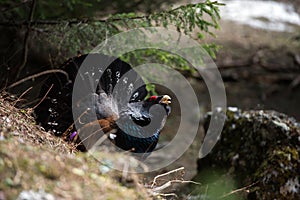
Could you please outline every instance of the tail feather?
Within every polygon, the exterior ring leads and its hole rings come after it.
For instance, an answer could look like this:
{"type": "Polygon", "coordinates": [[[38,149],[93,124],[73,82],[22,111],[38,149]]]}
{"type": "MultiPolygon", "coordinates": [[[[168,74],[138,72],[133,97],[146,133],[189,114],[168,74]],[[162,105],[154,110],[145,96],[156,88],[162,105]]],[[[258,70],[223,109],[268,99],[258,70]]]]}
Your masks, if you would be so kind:
{"type": "MultiPolygon", "coordinates": [[[[79,77],[80,81],[85,84],[80,85],[80,91],[90,91],[90,93],[105,93],[116,101],[118,107],[126,104],[129,102],[134,102],[143,100],[147,94],[145,84],[141,77],[133,70],[129,64],[117,58],[100,54],[90,54],[69,59],[61,68],[67,72],[69,76],[67,80],[65,76],[55,75],[49,76],[41,91],[40,96],[43,97],[48,90],[50,85],[54,85],[46,99],[36,110],[38,118],[36,119],[48,130],[53,130],[58,135],[64,132],[73,123],[72,110],[72,97],[73,87],[76,76],[79,77]],[[81,70],[81,67],[88,70],[81,70]]],[[[85,96],[86,92],[83,92],[83,99],[85,96]]]]}

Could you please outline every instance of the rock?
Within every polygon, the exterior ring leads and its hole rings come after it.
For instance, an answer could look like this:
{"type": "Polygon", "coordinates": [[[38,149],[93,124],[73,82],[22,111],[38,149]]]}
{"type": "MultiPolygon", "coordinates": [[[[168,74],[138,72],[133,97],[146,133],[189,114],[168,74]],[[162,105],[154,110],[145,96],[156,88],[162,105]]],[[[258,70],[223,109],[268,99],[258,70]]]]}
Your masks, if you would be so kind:
{"type": "Polygon", "coordinates": [[[47,200],[55,200],[54,196],[51,194],[47,193],[43,190],[40,190],[36,192],[32,190],[28,190],[30,191],[22,191],[18,197],[17,200],[42,200],[40,199],[47,200]]]}
{"type": "MultiPolygon", "coordinates": [[[[273,111],[242,111],[238,109],[228,109],[226,121],[220,138],[210,154],[197,162],[199,175],[197,181],[204,182],[206,181],[200,177],[203,172],[207,173],[207,169],[212,174],[218,172],[217,178],[223,177],[229,177],[234,179],[236,189],[248,186],[243,190],[239,191],[244,199],[300,199],[300,186],[299,181],[300,163],[299,159],[300,149],[300,124],[294,119],[284,114],[273,111]]],[[[204,126],[206,130],[209,122],[210,115],[208,114],[205,119],[204,126]]],[[[223,180],[225,184],[227,180],[223,180]]]]}

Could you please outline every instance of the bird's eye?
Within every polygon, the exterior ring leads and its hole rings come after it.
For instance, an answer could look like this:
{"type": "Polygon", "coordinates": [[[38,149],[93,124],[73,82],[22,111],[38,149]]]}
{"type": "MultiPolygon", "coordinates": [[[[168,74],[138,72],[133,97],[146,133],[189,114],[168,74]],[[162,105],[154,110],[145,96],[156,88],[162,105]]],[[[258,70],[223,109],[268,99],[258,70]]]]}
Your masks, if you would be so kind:
{"type": "Polygon", "coordinates": [[[133,95],[133,99],[134,98],[138,97],[138,92],[137,92],[133,95]]]}

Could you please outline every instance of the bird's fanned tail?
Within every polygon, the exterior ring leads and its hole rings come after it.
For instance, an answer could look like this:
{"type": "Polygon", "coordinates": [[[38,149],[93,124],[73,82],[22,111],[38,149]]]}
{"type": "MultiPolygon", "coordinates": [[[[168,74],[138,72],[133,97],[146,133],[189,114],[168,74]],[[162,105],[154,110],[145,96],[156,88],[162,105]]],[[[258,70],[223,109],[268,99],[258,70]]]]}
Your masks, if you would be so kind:
{"type": "Polygon", "coordinates": [[[70,140],[79,139],[78,144],[86,149],[90,149],[96,144],[105,136],[118,147],[123,150],[141,154],[152,152],[156,146],[158,141],[160,132],[170,111],[169,103],[171,98],[168,95],[152,97],[145,101],[147,94],[146,86],[143,80],[135,70],[127,63],[117,58],[100,54],[91,54],[76,57],[68,60],[61,68],[67,72],[69,77],[58,75],[49,76],[42,89],[40,96],[43,97],[50,85],[54,85],[47,97],[37,109],[35,110],[38,116],[37,120],[41,123],[46,130],[51,130],[57,135],[61,135],[65,133],[65,138],[70,140]],[[152,109],[155,113],[150,113],[150,106],[159,105],[156,109],[152,109]],[[72,88],[77,83],[78,88],[72,88]],[[74,100],[74,90],[76,98],[74,100]],[[153,125],[147,128],[149,124],[153,125]],[[75,124],[76,128],[72,125],[75,124]]]}

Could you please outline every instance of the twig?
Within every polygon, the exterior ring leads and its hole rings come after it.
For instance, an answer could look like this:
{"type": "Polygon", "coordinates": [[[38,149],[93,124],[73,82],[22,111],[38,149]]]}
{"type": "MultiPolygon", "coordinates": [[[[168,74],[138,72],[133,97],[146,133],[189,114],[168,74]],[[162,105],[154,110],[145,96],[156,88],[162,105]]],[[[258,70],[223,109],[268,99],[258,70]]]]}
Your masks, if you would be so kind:
{"type": "Polygon", "coordinates": [[[23,53],[22,58],[22,62],[20,66],[19,67],[16,78],[19,78],[20,75],[27,62],[28,52],[28,47],[29,39],[31,28],[31,24],[33,20],[34,12],[36,5],[36,0],[32,0],[31,8],[30,11],[28,19],[27,29],[24,40],[23,53]]]}
{"type": "Polygon", "coordinates": [[[222,199],[227,197],[231,195],[239,192],[244,191],[248,193],[250,191],[245,189],[247,189],[247,188],[251,187],[259,182],[260,181],[257,181],[247,186],[234,190],[220,197],[219,199],[222,199]]]}
{"type": "Polygon", "coordinates": [[[24,95],[30,91],[33,87],[30,87],[22,93],[18,98],[18,99],[14,101],[13,105],[14,107],[17,103],[18,102],[19,102],[24,95]]]}
{"type": "MultiPolygon", "coordinates": [[[[76,24],[100,22],[101,23],[106,23],[118,21],[131,20],[135,20],[144,19],[149,20],[154,15],[145,15],[141,16],[134,16],[130,17],[122,18],[115,17],[106,19],[75,19],[67,21],[68,20],[37,20],[29,22],[27,21],[22,21],[14,22],[8,21],[0,22],[0,26],[28,26],[28,24],[35,25],[57,25],[66,24],[70,26],[71,25],[76,24]]],[[[169,13],[173,13],[176,11],[186,7],[195,7],[195,6],[200,4],[207,5],[221,5],[219,6],[225,5],[225,4],[214,1],[215,2],[203,3],[199,3],[187,5],[183,5],[165,12],[169,13]]]]}
{"type": "MultiPolygon", "coordinates": [[[[100,121],[102,120],[95,120],[95,121],[85,124],[82,128],[78,130],[78,132],[76,136],[78,136],[80,135],[80,131],[85,131],[83,130],[87,127],[91,127],[95,125],[101,126],[100,127],[101,128],[93,132],[86,137],[82,139],[79,140],[81,140],[77,145],[77,147],[82,144],[84,145],[83,141],[84,142],[90,138],[91,137],[97,134],[97,133],[101,133],[105,132],[101,138],[96,141],[97,142],[93,144],[93,148],[94,147],[96,143],[97,145],[102,143],[103,142],[107,139],[106,133],[105,130],[106,129],[111,127],[109,125],[103,126],[102,127],[100,121]],[[106,137],[103,137],[104,136],[106,137]]],[[[79,121],[82,116],[87,113],[87,110],[81,114],[71,126],[76,122],[79,121]]],[[[65,132],[64,134],[67,135],[67,131],[70,129],[68,128],[65,132]]],[[[73,141],[75,141],[74,139],[73,141]]]]}
{"type": "Polygon", "coordinates": [[[21,2],[16,4],[11,7],[1,9],[2,14],[3,13],[8,11],[11,10],[15,9],[31,1],[32,0],[25,0],[21,2]]]}
{"type": "MultiPolygon", "coordinates": [[[[60,25],[65,24],[68,26],[79,24],[96,23],[94,22],[107,23],[112,22],[125,20],[125,19],[126,18],[109,18],[107,19],[82,19],[64,20],[37,20],[29,22],[27,21],[21,21],[17,22],[5,21],[0,22],[0,26],[28,26],[29,24],[34,25],[60,25]]],[[[126,20],[134,20],[148,18],[150,17],[147,15],[144,16],[140,16],[128,17],[126,20]]]]}
{"type": "MultiPolygon", "coordinates": [[[[97,134],[98,133],[99,133],[103,132],[103,128],[100,129],[95,131],[80,141],[76,146],[77,147],[82,144],[85,146],[84,143],[86,141],[91,137],[97,134]]],[[[96,144],[97,146],[99,145],[107,139],[107,137],[104,133],[96,142],[97,143],[94,143],[91,149],[93,150],[88,152],[93,152],[97,149],[95,149],[96,144]]],[[[81,132],[78,132],[78,136],[80,133],[81,132]]],[[[104,128],[106,128],[105,126],[104,128]]]]}
{"type": "Polygon", "coordinates": [[[32,75],[22,79],[14,83],[7,87],[9,89],[14,87],[18,85],[31,79],[37,78],[37,77],[48,74],[53,73],[61,73],[65,75],[68,81],[69,79],[69,75],[65,71],[57,69],[52,69],[54,70],[48,70],[32,75]]]}
{"type": "Polygon", "coordinates": [[[205,192],[205,196],[207,196],[208,191],[208,187],[210,186],[206,185],[205,192]]]}
{"type": "Polygon", "coordinates": [[[161,174],[158,175],[154,177],[153,184],[152,182],[151,188],[154,188],[154,186],[156,183],[156,181],[157,179],[173,173],[184,170],[184,167],[180,167],[180,168],[175,169],[165,173],[161,174]]]}
{"type": "Polygon", "coordinates": [[[299,75],[293,79],[289,86],[291,89],[292,87],[292,89],[297,87],[300,83],[300,75],[299,75]]]}
{"type": "Polygon", "coordinates": [[[160,196],[167,197],[174,196],[178,198],[178,196],[174,193],[155,193],[152,195],[156,196],[160,196]]]}
{"type": "Polygon", "coordinates": [[[153,196],[178,196],[174,193],[162,193],[160,192],[166,189],[173,185],[171,184],[178,183],[182,183],[182,184],[186,183],[190,183],[199,185],[202,184],[197,182],[191,181],[179,180],[177,179],[168,181],[163,184],[159,186],[155,187],[154,186],[156,183],[157,179],[168,175],[176,172],[184,170],[184,167],[181,167],[174,170],[167,172],[163,174],[157,175],[154,179],[152,184],[150,188],[151,188],[150,191],[151,192],[153,196]]]}
{"type": "Polygon", "coordinates": [[[39,104],[37,104],[32,108],[30,109],[32,110],[36,109],[44,100],[52,88],[53,86],[53,84],[52,84],[46,93],[43,97],[38,103],[39,104]]]}
{"type": "Polygon", "coordinates": [[[130,162],[124,162],[122,173],[122,182],[126,182],[127,176],[128,178],[128,174],[129,164],[130,162]]]}
{"type": "Polygon", "coordinates": [[[69,135],[68,134],[68,132],[70,132],[73,128],[76,122],[80,122],[80,118],[84,115],[88,113],[86,112],[89,110],[85,110],[85,111],[81,113],[79,117],[66,129],[62,135],[65,136],[69,135]]]}
{"type": "Polygon", "coordinates": [[[197,185],[201,185],[201,183],[196,182],[192,181],[178,180],[173,180],[169,181],[158,187],[153,188],[152,191],[157,192],[161,191],[169,187],[174,183],[192,183],[197,185]]]}

